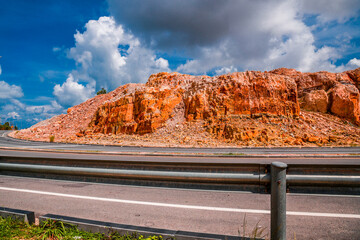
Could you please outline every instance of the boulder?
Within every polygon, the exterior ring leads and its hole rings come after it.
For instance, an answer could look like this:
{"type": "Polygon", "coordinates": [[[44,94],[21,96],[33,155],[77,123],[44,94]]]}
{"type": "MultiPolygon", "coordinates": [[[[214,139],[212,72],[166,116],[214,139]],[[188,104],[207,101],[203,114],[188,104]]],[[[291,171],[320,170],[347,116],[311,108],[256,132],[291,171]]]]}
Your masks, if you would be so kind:
{"type": "Polygon", "coordinates": [[[359,114],[360,110],[359,101],[360,77],[360,68],[340,73],[331,73],[324,71],[313,73],[302,73],[292,69],[281,68],[271,71],[271,73],[287,76],[295,80],[297,87],[298,95],[301,100],[301,107],[307,110],[323,112],[326,112],[325,109],[336,115],[347,119],[360,126],[359,119],[359,114]],[[328,102],[326,105],[326,98],[324,91],[328,93],[328,102]]]}
{"type": "Polygon", "coordinates": [[[350,120],[354,122],[355,124],[360,125],[360,94],[358,89],[353,85],[338,84],[337,86],[333,88],[330,94],[331,103],[330,112],[338,116],[345,118],[350,120]]]}
{"type": "Polygon", "coordinates": [[[300,104],[301,108],[310,111],[315,111],[319,112],[326,113],[328,109],[328,102],[329,104],[327,93],[323,90],[314,90],[310,92],[305,94],[305,95],[302,99],[300,104]]]}

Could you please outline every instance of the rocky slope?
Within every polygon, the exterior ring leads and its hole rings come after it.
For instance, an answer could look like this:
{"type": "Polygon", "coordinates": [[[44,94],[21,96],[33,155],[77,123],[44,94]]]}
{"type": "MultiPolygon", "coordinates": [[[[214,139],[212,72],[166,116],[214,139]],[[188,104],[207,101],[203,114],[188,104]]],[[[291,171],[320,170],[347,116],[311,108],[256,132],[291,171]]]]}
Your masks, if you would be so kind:
{"type": "Polygon", "coordinates": [[[55,136],[55,141],[107,144],[134,145],[151,146],[250,146],[323,145],[360,145],[360,68],[342,73],[319,72],[315,73],[302,73],[292,69],[281,68],[268,72],[247,71],[213,77],[205,76],[194,76],[175,73],[159,73],[151,76],[146,84],[128,84],[120,87],[110,93],[98,96],[69,109],[67,114],[60,115],[13,134],[14,137],[36,140],[48,141],[51,135],[55,136]]]}

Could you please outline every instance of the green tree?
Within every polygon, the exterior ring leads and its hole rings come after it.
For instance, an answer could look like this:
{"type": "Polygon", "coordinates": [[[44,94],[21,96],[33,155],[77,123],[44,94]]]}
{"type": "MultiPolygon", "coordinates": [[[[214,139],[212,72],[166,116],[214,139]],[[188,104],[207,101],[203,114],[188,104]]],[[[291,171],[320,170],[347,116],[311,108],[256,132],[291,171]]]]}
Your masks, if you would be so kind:
{"type": "Polygon", "coordinates": [[[107,92],[106,89],[103,88],[97,92],[97,95],[104,94],[108,93],[107,92]]]}
{"type": "MultiPolygon", "coordinates": [[[[9,122],[5,122],[2,126],[0,123],[0,130],[12,130],[12,127],[11,127],[9,122]]],[[[14,126],[15,129],[17,129],[17,126],[14,126]]]]}

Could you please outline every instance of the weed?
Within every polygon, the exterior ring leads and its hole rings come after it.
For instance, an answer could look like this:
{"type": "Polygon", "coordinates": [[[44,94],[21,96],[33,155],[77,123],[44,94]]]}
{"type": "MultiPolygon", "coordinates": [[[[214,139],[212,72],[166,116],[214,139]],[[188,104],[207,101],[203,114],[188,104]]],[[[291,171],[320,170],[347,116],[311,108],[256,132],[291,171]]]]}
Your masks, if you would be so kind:
{"type": "MultiPolygon", "coordinates": [[[[42,222],[41,226],[41,230],[43,231],[42,239],[59,239],[65,236],[67,232],[67,230],[64,223],[60,221],[56,221],[51,219],[47,219],[46,221],[42,222]]],[[[67,224],[67,229],[68,227],[70,231],[72,227],[73,229],[74,227],[74,226],[67,224]]]]}
{"type": "Polygon", "coordinates": [[[54,142],[55,138],[55,137],[56,136],[53,135],[49,136],[49,140],[52,144],[54,142]]]}
{"type": "Polygon", "coordinates": [[[131,234],[122,235],[112,229],[110,233],[106,235],[101,233],[92,233],[80,230],[74,225],[55,220],[49,219],[43,222],[40,226],[30,225],[16,219],[8,218],[4,218],[0,217],[0,239],[3,240],[21,239],[26,240],[45,240],[43,239],[56,240],[61,239],[68,240],[72,239],[91,240],[163,240],[162,236],[157,236],[145,237],[141,235],[135,233],[131,234]]]}
{"type": "Polygon", "coordinates": [[[240,229],[239,228],[238,232],[240,239],[249,239],[253,240],[260,239],[268,239],[268,237],[269,233],[265,230],[268,229],[259,225],[261,220],[258,221],[255,226],[251,232],[247,234],[246,231],[247,222],[246,219],[246,214],[245,214],[243,219],[242,230],[242,234],[240,229]]]}

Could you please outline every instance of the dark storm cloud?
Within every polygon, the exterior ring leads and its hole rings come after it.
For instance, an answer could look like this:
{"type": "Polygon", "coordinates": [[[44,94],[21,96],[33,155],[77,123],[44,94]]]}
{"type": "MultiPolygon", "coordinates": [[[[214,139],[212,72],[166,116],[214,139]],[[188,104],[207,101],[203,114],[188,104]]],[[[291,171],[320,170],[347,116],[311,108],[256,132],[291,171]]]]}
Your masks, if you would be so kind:
{"type": "Polygon", "coordinates": [[[110,0],[110,11],[115,17],[117,21],[133,31],[135,35],[143,37],[149,43],[155,44],[158,48],[191,47],[203,45],[211,45],[218,42],[235,30],[232,23],[236,21],[236,25],[241,25],[248,16],[248,8],[242,9],[240,1],[229,1],[205,0],[201,1],[195,0],[190,0],[184,1],[180,0],[168,1],[159,0],[149,1],[132,0],[126,1],[120,1],[110,0]]]}
{"type": "Polygon", "coordinates": [[[169,1],[161,0],[109,0],[109,10],[119,24],[123,25],[149,47],[157,51],[180,56],[190,59],[184,64],[180,66],[175,70],[190,73],[204,73],[214,70],[220,72],[225,69],[241,70],[248,69],[266,70],[278,67],[285,67],[296,68],[303,71],[327,70],[334,71],[342,71],[344,67],[335,66],[332,62],[341,56],[342,49],[345,43],[329,47],[316,41],[313,29],[321,29],[330,22],[343,23],[358,15],[359,7],[355,0],[339,0],[329,4],[322,0],[321,8],[317,1],[309,0],[265,0],[173,0],[169,1]],[[315,25],[309,27],[304,20],[309,16],[313,17],[315,25]]]}

